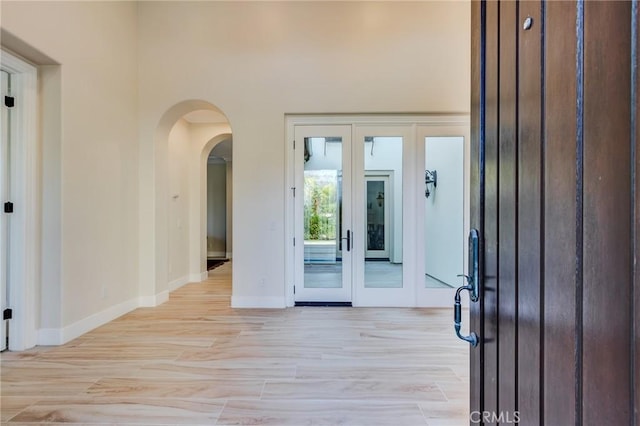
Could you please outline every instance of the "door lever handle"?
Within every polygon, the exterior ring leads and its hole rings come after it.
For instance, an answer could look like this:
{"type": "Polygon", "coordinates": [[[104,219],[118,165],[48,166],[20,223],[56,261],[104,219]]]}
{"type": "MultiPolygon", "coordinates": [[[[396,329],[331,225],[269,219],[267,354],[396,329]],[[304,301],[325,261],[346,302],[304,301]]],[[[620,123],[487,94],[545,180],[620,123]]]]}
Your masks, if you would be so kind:
{"type": "Polygon", "coordinates": [[[475,332],[471,332],[470,335],[466,336],[462,335],[460,331],[461,329],[461,303],[460,292],[463,290],[472,291],[472,285],[465,285],[467,286],[462,286],[457,289],[454,299],[454,327],[456,334],[459,338],[468,342],[474,347],[478,345],[479,338],[475,332]]]}
{"type": "Polygon", "coordinates": [[[474,347],[478,345],[479,339],[476,333],[472,332],[467,336],[461,334],[461,300],[460,293],[464,290],[468,291],[471,302],[477,302],[479,299],[479,232],[475,229],[471,229],[468,240],[469,260],[469,275],[457,275],[465,278],[466,285],[459,287],[456,291],[454,299],[454,328],[457,336],[461,339],[468,342],[474,347]]]}
{"type": "Polygon", "coordinates": [[[350,230],[347,230],[346,233],[346,239],[345,237],[341,238],[341,240],[345,240],[347,241],[346,246],[346,250],[349,251],[350,251],[351,247],[351,234],[350,230]]]}

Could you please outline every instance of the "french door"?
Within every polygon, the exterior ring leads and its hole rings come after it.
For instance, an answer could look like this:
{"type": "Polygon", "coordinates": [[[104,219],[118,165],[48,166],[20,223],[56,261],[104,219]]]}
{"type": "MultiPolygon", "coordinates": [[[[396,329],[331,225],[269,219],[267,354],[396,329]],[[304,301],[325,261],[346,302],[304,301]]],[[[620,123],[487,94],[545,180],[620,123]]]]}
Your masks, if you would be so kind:
{"type": "Polygon", "coordinates": [[[357,306],[415,306],[415,296],[412,276],[415,266],[415,235],[413,231],[415,198],[411,196],[415,187],[414,140],[414,125],[354,125],[353,162],[354,204],[353,211],[355,236],[358,243],[354,247],[354,301],[357,306]]]}
{"type": "Polygon", "coordinates": [[[295,283],[294,293],[296,302],[317,302],[352,303],[352,285],[353,249],[354,241],[352,222],[351,125],[338,125],[336,126],[295,126],[295,208],[296,225],[294,241],[295,263],[295,283]]]}
{"type": "Polygon", "coordinates": [[[403,118],[332,121],[336,124],[323,124],[322,120],[288,124],[288,132],[295,141],[289,154],[291,199],[293,206],[291,226],[293,245],[290,252],[292,281],[290,304],[331,302],[359,306],[451,306],[455,290],[464,280],[456,275],[465,273],[466,236],[468,229],[468,123],[465,118],[409,117],[403,118]],[[426,181],[427,171],[434,180],[426,181]]]}
{"type": "Polygon", "coordinates": [[[407,186],[404,175],[412,172],[411,157],[405,150],[406,141],[411,139],[412,126],[295,125],[295,215],[296,219],[295,242],[295,303],[313,302],[353,303],[362,306],[407,306],[413,303],[411,288],[405,284],[406,269],[412,267],[412,250],[413,238],[405,236],[404,225],[412,209],[406,209],[411,197],[404,197],[407,186]]]}

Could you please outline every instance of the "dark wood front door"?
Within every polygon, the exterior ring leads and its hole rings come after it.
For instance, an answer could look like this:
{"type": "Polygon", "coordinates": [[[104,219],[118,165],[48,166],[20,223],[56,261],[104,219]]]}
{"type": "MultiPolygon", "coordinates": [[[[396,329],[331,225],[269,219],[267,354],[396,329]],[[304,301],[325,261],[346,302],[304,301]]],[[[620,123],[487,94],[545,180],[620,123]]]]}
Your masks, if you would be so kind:
{"type": "Polygon", "coordinates": [[[472,6],[472,170],[471,224],[481,235],[480,302],[471,304],[471,329],[480,336],[480,344],[471,350],[471,424],[572,425],[638,425],[640,404],[640,286],[638,256],[640,210],[638,188],[639,150],[638,81],[638,7],[636,2],[595,1],[581,2],[559,1],[473,1],[472,6]]]}

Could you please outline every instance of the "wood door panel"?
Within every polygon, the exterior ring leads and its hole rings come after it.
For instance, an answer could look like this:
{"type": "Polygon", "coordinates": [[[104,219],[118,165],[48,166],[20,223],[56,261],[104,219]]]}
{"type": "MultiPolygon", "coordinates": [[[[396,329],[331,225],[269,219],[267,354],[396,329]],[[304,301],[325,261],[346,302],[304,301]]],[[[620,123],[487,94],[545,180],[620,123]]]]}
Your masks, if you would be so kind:
{"type": "Polygon", "coordinates": [[[640,79],[638,73],[639,61],[640,33],[639,29],[640,23],[640,10],[638,3],[634,3],[632,9],[632,41],[635,41],[632,52],[633,69],[632,80],[633,85],[632,100],[632,119],[635,119],[632,124],[635,128],[632,129],[632,154],[630,158],[632,171],[633,185],[632,192],[635,205],[632,217],[632,233],[633,243],[631,248],[633,256],[632,284],[633,300],[633,332],[632,336],[633,342],[633,369],[635,373],[634,382],[631,387],[633,395],[633,401],[635,410],[633,424],[640,424],[640,390],[636,388],[640,385],[640,254],[639,250],[640,246],[640,119],[640,79]]]}
{"type": "Polygon", "coordinates": [[[481,300],[481,309],[483,313],[483,322],[480,337],[482,342],[483,360],[482,366],[483,386],[481,406],[483,411],[492,412],[498,412],[498,325],[497,302],[498,280],[498,146],[499,119],[498,114],[498,98],[499,94],[498,81],[499,71],[498,67],[499,51],[498,28],[499,22],[499,2],[487,2],[485,6],[486,26],[485,55],[485,95],[484,150],[485,166],[483,252],[483,294],[481,300]]]}
{"type": "Polygon", "coordinates": [[[518,39],[517,2],[502,2],[499,9],[499,29],[500,33],[499,48],[499,106],[498,173],[498,282],[497,286],[498,302],[498,357],[499,361],[498,382],[498,412],[516,412],[517,380],[517,324],[518,320],[517,303],[517,214],[517,176],[518,172],[517,125],[517,108],[504,106],[516,106],[518,97],[518,62],[517,45],[518,39]]]}
{"type": "MultiPolygon", "coordinates": [[[[482,41],[484,25],[484,4],[477,1],[471,3],[471,13],[472,31],[471,38],[472,50],[477,53],[471,57],[471,111],[470,134],[471,139],[470,150],[470,186],[480,190],[470,192],[470,228],[482,229],[483,207],[480,203],[484,177],[479,174],[483,169],[484,159],[480,150],[481,128],[481,117],[483,113],[484,98],[480,83],[483,78],[482,41]]],[[[470,412],[481,412],[483,378],[481,374],[481,352],[483,346],[470,349],[470,369],[473,373],[470,377],[470,412]]],[[[479,303],[470,303],[470,330],[482,330],[482,316],[479,303]]]]}
{"type": "Polygon", "coordinates": [[[540,1],[520,2],[518,24],[516,30],[519,34],[518,41],[518,67],[519,85],[518,90],[518,179],[517,196],[518,202],[516,235],[517,239],[517,361],[517,409],[521,419],[520,424],[536,426],[540,424],[540,393],[532,390],[540,389],[541,379],[541,296],[544,284],[541,280],[542,242],[542,157],[544,150],[541,127],[542,88],[541,83],[541,44],[543,24],[542,5],[540,1]],[[528,18],[533,18],[533,24],[529,30],[522,30],[522,23],[528,18]]]}
{"type": "Polygon", "coordinates": [[[576,149],[576,52],[576,2],[547,2],[545,6],[544,121],[544,226],[543,261],[544,299],[543,366],[542,402],[545,424],[576,425],[576,358],[577,352],[576,319],[576,292],[577,288],[576,259],[577,230],[576,215],[576,149]],[[567,58],[574,58],[572,66],[567,66],[567,58]]]}
{"type": "Polygon", "coordinates": [[[630,2],[584,2],[584,178],[583,279],[583,421],[585,425],[624,424],[629,420],[630,376],[629,342],[631,319],[629,315],[630,292],[629,279],[630,263],[629,250],[631,198],[629,158],[630,112],[630,2]]]}
{"type": "Polygon", "coordinates": [[[497,416],[517,412],[520,425],[637,425],[640,406],[640,282],[638,247],[640,243],[640,205],[638,191],[640,120],[638,100],[638,4],[630,2],[555,2],[533,0],[472,3],[472,203],[472,225],[480,230],[482,269],[480,306],[472,308],[472,327],[480,331],[480,348],[471,351],[472,409],[497,416]],[[526,18],[533,18],[533,25],[523,26],[526,18]]]}

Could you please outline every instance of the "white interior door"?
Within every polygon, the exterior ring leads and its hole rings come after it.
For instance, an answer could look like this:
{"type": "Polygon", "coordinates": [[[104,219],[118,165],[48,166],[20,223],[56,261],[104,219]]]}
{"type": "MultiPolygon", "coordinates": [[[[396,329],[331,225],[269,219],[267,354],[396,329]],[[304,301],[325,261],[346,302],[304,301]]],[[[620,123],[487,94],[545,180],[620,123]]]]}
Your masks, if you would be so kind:
{"type": "MultiPolygon", "coordinates": [[[[10,156],[9,139],[10,135],[9,126],[9,108],[5,106],[4,101],[5,96],[9,95],[9,83],[10,75],[4,71],[0,71],[1,77],[1,89],[0,98],[2,102],[0,137],[0,204],[4,205],[5,202],[9,200],[9,189],[10,167],[9,154],[10,156]]],[[[8,215],[4,210],[0,214],[0,350],[7,350],[7,320],[1,319],[4,312],[8,304],[7,280],[8,276],[8,240],[9,236],[8,215]]]]}
{"type": "Polygon", "coordinates": [[[296,125],[294,130],[295,136],[294,154],[295,158],[295,279],[294,296],[296,303],[352,303],[352,248],[354,240],[352,224],[351,161],[351,125],[321,126],[296,125]]]}

